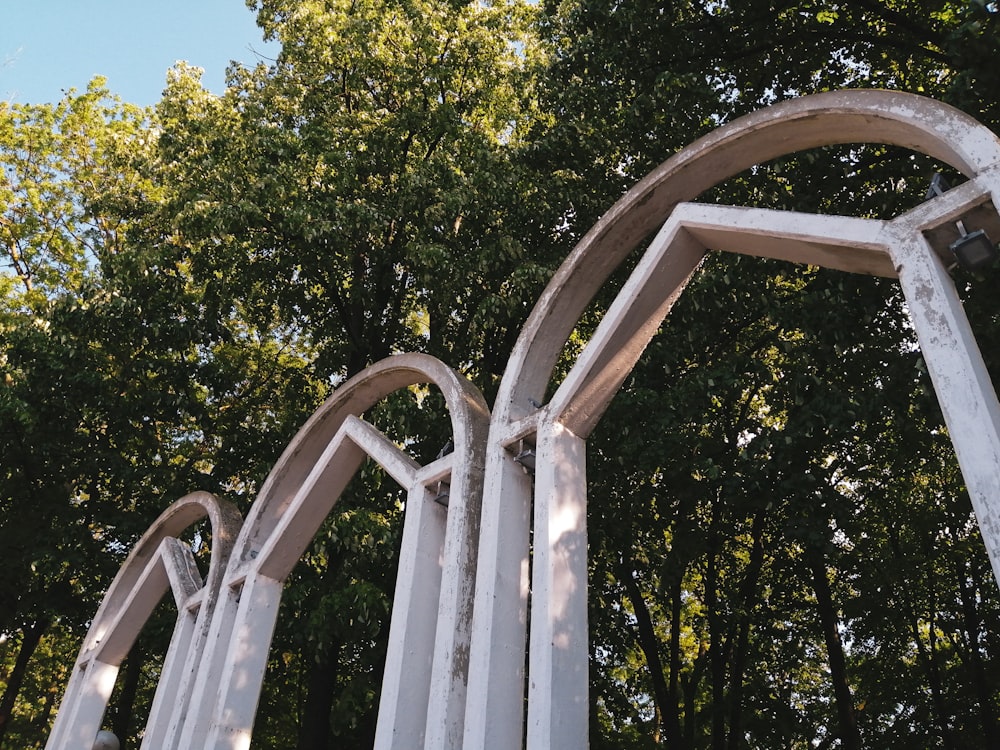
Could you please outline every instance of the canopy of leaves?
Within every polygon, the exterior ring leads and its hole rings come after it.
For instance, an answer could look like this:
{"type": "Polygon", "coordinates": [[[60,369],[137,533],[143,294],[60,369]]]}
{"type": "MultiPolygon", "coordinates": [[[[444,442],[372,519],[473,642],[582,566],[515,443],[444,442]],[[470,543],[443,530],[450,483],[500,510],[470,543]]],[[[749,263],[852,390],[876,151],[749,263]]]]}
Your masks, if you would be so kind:
{"type": "MultiPolygon", "coordinates": [[[[731,2],[659,4],[645,0],[470,3],[429,0],[259,0],[249,3],[265,33],[283,47],[274,64],[232,69],[226,94],[208,94],[193,67],[174,67],[158,107],[144,112],[115,100],[100,81],[52,106],[0,106],[0,436],[4,458],[0,470],[0,745],[41,747],[82,631],[132,542],[171,501],[193,488],[218,492],[247,507],[283,445],[333,386],[389,353],[418,350],[437,355],[492,393],[523,320],[552,270],[605,209],[652,166],[723,122],[779,99],[844,86],[888,87],[933,95],[998,128],[1000,13],[994,3],[887,0],[846,4],[731,2]]],[[[590,441],[591,744],[596,748],[963,748],[1000,743],[997,666],[1000,616],[998,593],[899,293],[891,282],[744,258],[710,257],[647,350],[590,441]]],[[[366,465],[293,574],[286,589],[254,736],[258,747],[371,746],[393,588],[403,498],[379,471],[366,465]]],[[[935,164],[896,149],[844,147],[795,155],[738,176],[702,200],[829,213],[891,217],[920,201],[935,164]]],[[[107,720],[131,747],[139,739],[172,612],[164,605],[124,664],[107,720]]],[[[447,440],[438,394],[421,391],[388,399],[368,417],[425,460],[447,440]]],[[[1000,366],[1000,322],[993,303],[996,269],[955,276],[990,367],[1000,366]]],[[[588,310],[566,350],[567,362],[600,320],[631,260],[588,310]]],[[[203,529],[190,539],[204,556],[203,529]]]]}

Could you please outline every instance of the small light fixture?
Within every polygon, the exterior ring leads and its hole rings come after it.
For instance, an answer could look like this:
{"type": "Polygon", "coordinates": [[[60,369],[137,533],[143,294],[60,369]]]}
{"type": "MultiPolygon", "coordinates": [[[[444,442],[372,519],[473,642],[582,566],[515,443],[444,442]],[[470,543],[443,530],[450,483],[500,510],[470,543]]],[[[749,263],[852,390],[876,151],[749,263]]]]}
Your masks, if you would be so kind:
{"type": "Polygon", "coordinates": [[[997,248],[984,230],[980,229],[967,234],[961,221],[957,223],[961,234],[960,238],[950,244],[949,249],[963,268],[972,271],[984,268],[993,263],[999,255],[997,248]]]}
{"type": "Polygon", "coordinates": [[[447,441],[437,454],[434,460],[438,460],[454,452],[454,444],[450,437],[447,441]]]}
{"type": "Polygon", "coordinates": [[[528,473],[534,473],[536,465],[536,454],[534,446],[521,441],[518,452],[514,457],[514,461],[520,465],[528,473]]]}
{"type": "Polygon", "coordinates": [[[439,481],[436,488],[436,493],[433,499],[434,502],[446,508],[449,506],[450,494],[450,485],[446,483],[439,481]]]}
{"type": "MultiPolygon", "coordinates": [[[[956,226],[960,235],[958,239],[950,243],[949,250],[959,264],[966,270],[973,271],[983,268],[993,263],[1000,254],[995,244],[990,238],[984,229],[977,229],[970,233],[966,229],[963,220],[958,220],[956,226]]],[[[940,173],[936,173],[933,177],[927,193],[928,199],[942,195],[951,187],[940,173]]]]}
{"type": "Polygon", "coordinates": [[[944,177],[941,173],[935,173],[932,178],[930,185],[926,194],[926,199],[930,199],[942,195],[948,190],[950,189],[950,186],[944,177]]]}

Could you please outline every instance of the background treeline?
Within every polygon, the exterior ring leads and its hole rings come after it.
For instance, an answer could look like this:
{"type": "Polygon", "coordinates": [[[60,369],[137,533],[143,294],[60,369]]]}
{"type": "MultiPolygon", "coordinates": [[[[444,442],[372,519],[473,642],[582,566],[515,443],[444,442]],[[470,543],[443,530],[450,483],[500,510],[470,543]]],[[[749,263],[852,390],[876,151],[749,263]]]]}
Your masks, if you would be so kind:
{"type": "MultiPolygon", "coordinates": [[[[986,0],[729,1],[552,0],[535,5],[431,0],[256,0],[258,23],[282,45],[278,61],[251,69],[234,66],[222,97],[204,91],[195,68],[174,68],[157,107],[143,111],[115,99],[99,81],[51,106],[0,106],[0,747],[41,748],[90,616],[134,540],[169,503],[195,488],[219,493],[246,508],[287,440],[338,382],[394,351],[428,351],[464,372],[491,398],[518,330],[550,274],[599,215],[653,166],[717,125],[777,100],[839,87],[880,87],[929,94],[1000,130],[1000,9],[986,0]]],[[[1000,598],[899,293],[892,282],[740,257],[711,256],[680,301],[590,441],[591,744],[594,749],[1000,748],[1000,598]]],[[[255,747],[316,749],[371,746],[402,514],[399,492],[368,466],[300,563],[286,591],[255,733],[255,747]]],[[[936,164],[897,149],[845,146],[796,155],[739,175],[703,200],[887,218],[921,202],[936,164]]],[[[107,726],[137,748],[173,614],[165,601],[123,666],[107,717],[107,726]]],[[[439,399],[400,397],[385,402],[372,417],[426,461],[443,445],[439,399]]],[[[1000,368],[1000,316],[996,268],[955,276],[990,368],[1000,368]]],[[[587,313],[566,352],[569,361],[614,295],[609,288],[587,313]]]]}

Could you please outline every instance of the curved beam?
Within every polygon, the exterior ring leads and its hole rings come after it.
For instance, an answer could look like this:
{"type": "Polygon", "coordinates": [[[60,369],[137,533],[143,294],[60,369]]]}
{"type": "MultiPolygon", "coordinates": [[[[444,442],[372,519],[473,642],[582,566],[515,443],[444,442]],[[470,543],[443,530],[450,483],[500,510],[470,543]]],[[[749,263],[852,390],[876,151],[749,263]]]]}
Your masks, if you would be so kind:
{"type": "Polygon", "coordinates": [[[147,747],[165,737],[173,714],[181,721],[186,710],[190,686],[232,546],[242,521],[236,506],[205,492],[194,492],[178,500],[159,516],[136,544],[105,595],[82,646],[46,748],[90,750],[102,718],[121,663],[166,590],[173,589],[178,611],[177,622],[163,667],[143,746],[147,747]],[[202,583],[189,548],[176,539],[180,533],[205,517],[209,519],[213,539],[208,578],[202,583]],[[157,704],[170,708],[157,710],[157,704]]]}
{"type": "Polygon", "coordinates": [[[557,357],[584,309],[620,262],[664,221],[678,203],[692,200],[704,191],[753,166],[784,155],[811,148],[843,143],[880,143],[908,148],[932,156],[971,177],[1000,162],[1000,142],[990,130],[957,109],[917,95],[873,90],[849,90],[820,94],[784,102],[741,118],[710,133],[667,160],[632,188],[593,226],[558,269],[530,315],[515,346],[498,392],[494,423],[508,423],[531,413],[531,400],[542,401],[557,357]]]}
{"type": "Polygon", "coordinates": [[[230,554],[242,523],[242,517],[238,509],[231,503],[206,492],[194,492],[183,497],[172,504],[158,517],[135,545],[107,592],[96,614],[84,644],[86,650],[96,647],[105,635],[106,626],[116,619],[118,612],[131,595],[148,564],[157,554],[163,540],[177,537],[189,527],[205,518],[209,520],[212,532],[212,545],[208,578],[203,584],[207,591],[217,590],[221,583],[230,554]]]}
{"type": "MultiPolygon", "coordinates": [[[[793,100],[753,113],[714,131],[667,160],[630,190],[595,224],[561,265],[537,302],[516,343],[500,385],[489,435],[476,599],[477,641],[472,644],[466,746],[495,749],[519,746],[522,737],[523,659],[530,565],[532,597],[560,596],[558,603],[532,600],[529,662],[527,748],[585,747],[587,721],[586,644],[561,634],[586,632],[586,489],[583,442],[658,324],[700,261],[707,245],[677,222],[666,222],[676,207],[755,164],[804,149],[843,143],[876,143],[896,145],[927,154],[972,177],[995,173],[1000,164],[1000,142],[991,131],[958,110],[922,97],[894,92],[854,90],[828,93],[793,100]],[[539,407],[547,392],[554,365],[585,308],[618,265],[662,224],[664,233],[645,270],[655,283],[636,280],[636,298],[618,299],[576,367],[547,406],[539,407]],[[536,443],[534,488],[514,462],[510,447],[524,440],[536,443]],[[534,514],[534,538],[528,531],[534,514]]],[[[899,260],[863,239],[850,248],[865,271],[892,276],[899,260]]],[[[793,239],[778,250],[800,252],[793,239]]]]}
{"type": "Polygon", "coordinates": [[[429,354],[398,354],[384,359],[351,378],[336,389],[335,393],[313,414],[295,436],[275,465],[261,489],[243,528],[231,566],[244,563],[278,524],[301,485],[347,418],[360,415],[380,400],[400,389],[417,384],[435,384],[443,394],[451,417],[456,450],[481,468],[484,462],[482,440],[476,428],[479,423],[485,426],[489,420],[489,408],[475,385],[429,354]]]}
{"type": "Polygon", "coordinates": [[[186,726],[181,746],[205,739],[212,748],[243,748],[249,740],[283,582],[367,454],[384,465],[391,474],[403,479],[408,495],[397,584],[376,737],[378,748],[459,748],[462,739],[484,467],[489,410],[481,394],[472,383],[430,355],[402,354],[382,360],[343,383],[309,419],[288,446],[264,484],[237,541],[227,571],[223,595],[213,627],[212,645],[195,687],[195,701],[207,706],[204,714],[186,726]],[[442,392],[450,415],[454,452],[422,470],[376,430],[357,417],[394,391],[416,384],[433,384],[442,392]],[[437,477],[449,478],[452,497],[445,512],[426,485],[437,477]]]}

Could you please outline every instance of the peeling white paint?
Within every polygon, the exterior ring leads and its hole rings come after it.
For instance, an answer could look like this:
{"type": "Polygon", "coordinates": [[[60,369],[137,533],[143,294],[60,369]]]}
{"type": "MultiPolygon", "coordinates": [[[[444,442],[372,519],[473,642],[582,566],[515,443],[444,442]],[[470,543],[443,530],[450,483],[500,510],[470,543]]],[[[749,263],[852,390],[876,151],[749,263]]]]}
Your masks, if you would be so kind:
{"type": "Polygon", "coordinates": [[[48,750],[90,750],[120,664],[149,614],[169,587],[181,613],[146,730],[156,750],[247,749],[283,581],[366,454],[408,491],[407,512],[376,738],[377,748],[500,750],[541,750],[586,748],[588,731],[587,558],[585,441],[707,251],[739,252],[899,279],[953,441],[995,574],[1000,582],[1000,405],[946,269],[927,237],[972,210],[1000,204],[1000,142],[989,130],[953,108],[906,93],[854,90],[789,101],[733,122],[689,146],[649,174],[606,213],[571,253],[542,293],[513,350],[492,417],[477,389],[443,364],[425,355],[392,356],[346,382],[308,421],[277,462],[243,526],[234,508],[200,492],[173,504],[140,540],[107,593],[78,659],[48,743],[48,750]],[[964,173],[970,181],[888,222],[688,203],[700,193],[750,166],[805,148],[852,142],[892,143],[929,154],[964,173]],[[394,389],[431,382],[442,390],[451,415],[455,452],[422,468],[359,416],[394,389]],[[555,360],[586,306],[618,265],[658,226],[662,227],[549,405],[539,407],[535,400],[548,391],[555,360]],[[207,515],[215,540],[208,579],[199,581],[173,537],[207,515]],[[512,460],[511,448],[526,440],[537,446],[534,477],[512,460]],[[430,483],[450,483],[448,512],[433,502],[430,483]],[[524,716],[524,669],[530,606],[527,712],[524,716]]]}

